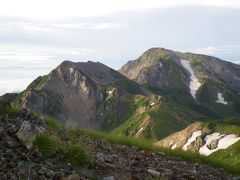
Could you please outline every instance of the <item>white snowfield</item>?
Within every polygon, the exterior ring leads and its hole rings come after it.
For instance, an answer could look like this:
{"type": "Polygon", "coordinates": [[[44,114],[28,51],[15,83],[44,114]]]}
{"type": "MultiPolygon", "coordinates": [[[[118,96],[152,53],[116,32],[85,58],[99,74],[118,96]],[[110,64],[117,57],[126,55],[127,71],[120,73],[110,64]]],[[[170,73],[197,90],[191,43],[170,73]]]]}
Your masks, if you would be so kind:
{"type": "Polygon", "coordinates": [[[195,131],[194,133],[193,131],[191,138],[189,138],[187,142],[182,148],[182,149],[186,151],[188,147],[192,142],[196,140],[196,138],[202,134],[202,132],[200,131],[195,131]]]}
{"type": "Polygon", "coordinates": [[[206,143],[204,146],[199,149],[199,153],[207,156],[216,151],[215,149],[213,150],[208,149],[207,145],[208,145],[210,144],[212,140],[217,140],[226,135],[222,134],[221,136],[220,133],[212,133],[214,134],[207,135],[204,139],[206,143]]]}
{"type": "Polygon", "coordinates": [[[229,103],[227,102],[226,102],[224,98],[222,93],[217,93],[218,99],[216,102],[219,103],[226,105],[229,103]]]}
{"type": "Polygon", "coordinates": [[[173,140],[172,140],[169,144],[170,147],[173,143],[175,141],[173,140]]]}
{"type": "MultiPolygon", "coordinates": [[[[74,69],[73,68],[69,68],[70,77],[71,81],[73,77],[74,79],[74,69]]],[[[75,78],[74,82],[73,82],[76,87],[77,81],[77,79],[75,78]]]]}
{"type": "Polygon", "coordinates": [[[223,134],[224,135],[220,135],[219,134],[218,139],[221,138],[223,138],[218,141],[218,147],[215,149],[210,150],[210,149],[207,148],[206,144],[208,144],[212,141],[209,140],[199,151],[199,153],[207,156],[221,149],[227,149],[227,148],[235,143],[240,140],[240,137],[238,137],[234,134],[227,135],[223,134]]]}
{"type": "MultiPolygon", "coordinates": [[[[217,133],[207,135],[204,139],[205,143],[199,150],[199,153],[203,155],[208,156],[213,153],[221,149],[226,149],[232,145],[240,140],[240,137],[234,134],[229,134],[229,135],[217,133]],[[217,140],[218,141],[217,148],[211,150],[207,147],[213,140],[217,140]]],[[[193,131],[191,138],[189,138],[187,142],[182,148],[183,150],[187,151],[190,144],[195,141],[197,137],[201,135],[203,133],[200,131],[195,131],[194,133],[193,131]]],[[[170,148],[173,149],[177,148],[177,143],[170,148]]],[[[171,141],[171,143],[169,145],[173,143],[171,141]]]]}
{"type": "Polygon", "coordinates": [[[171,148],[173,150],[177,148],[177,144],[178,143],[174,144],[171,148]]]}
{"type": "Polygon", "coordinates": [[[110,94],[108,95],[112,94],[113,90],[109,91],[107,91],[107,94],[110,94]]]}
{"type": "Polygon", "coordinates": [[[136,135],[140,135],[144,129],[142,126],[137,133],[136,134],[136,135]]]}
{"type": "Polygon", "coordinates": [[[189,86],[191,95],[192,95],[195,100],[196,96],[196,93],[199,88],[200,88],[201,84],[198,79],[195,75],[193,69],[192,69],[190,64],[189,61],[185,60],[181,60],[181,63],[186,70],[190,73],[190,77],[191,81],[189,86]]]}

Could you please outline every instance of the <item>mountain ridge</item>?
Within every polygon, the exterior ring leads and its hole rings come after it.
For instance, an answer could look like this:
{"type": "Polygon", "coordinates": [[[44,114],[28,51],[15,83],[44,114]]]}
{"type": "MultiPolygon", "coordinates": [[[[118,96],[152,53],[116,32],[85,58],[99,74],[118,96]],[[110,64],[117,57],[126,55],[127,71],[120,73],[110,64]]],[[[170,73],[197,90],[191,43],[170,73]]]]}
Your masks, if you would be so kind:
{"type": "Polygon", "coordinates": [[[146,137],[152,139],[159,139],[179,130],[196,121],[212,121],[222,122],[225,118],[236,117],[240,117],[240,95],[238,94],[240,90],[240,66],[209,56],[190,53],[183,53],[161,48],[151,48],[142,54],[138,59],[130,61],[121,68],[119,72],[114,70],[99,62],[78,62],[64,61],[57,67],[47,75],[38,78],[34,81],[20,94],[11,98],[3,96],[6,99],[10,99],[11,103],[20,108],[26,108],[45,115],[51,115],[63,122],[66,126],[71,127],[78,126],[78,127],[98,129],[122,135],[138,137],[146,137]]]}
{"type": "MultiPolygon", "coordinates": [[[[212,107],[217,106],[216,101],[218,101],[218,93],[224,96],[237,105],[232,108],[238,110],[239,102],[240,66],[211,56],[188,53],[182,53],[160,48],[154,48],[146,51],[137,59],[129,62],[122,67],[119,71],[127,77],[141,84],[146,87],[157,90],[161,94],[171,95],[178,103],[185,102],[179,97],[184,97],[185,101],[187,98],[191,104],[198,104],[203,105],[211,111],[218,114],[220,112],[218,106],[215,111],[212,107]],[[196,92],[196,97],[192,98],[189,96],[191,91],[190,87],[192,79],[191,70],[194,74],[196,80],[197,78],[200,85],[196,92]],[[208,103],[208,99],[205,99],[206,96],[213,97],[215,96],[216,100],[208,103]],[[186,64],[183,64],[182,60],[186,60],[186,64]],[[187,64],[190,68],[186,67],[187,64]]],[[[239,113],[235,110],[235,114],[239,117],[239,113]]],[[[223,113],[218,115],[223,116],[223,113]]],[[[228,114],[234,114],[233,112],[228,114]]]]}

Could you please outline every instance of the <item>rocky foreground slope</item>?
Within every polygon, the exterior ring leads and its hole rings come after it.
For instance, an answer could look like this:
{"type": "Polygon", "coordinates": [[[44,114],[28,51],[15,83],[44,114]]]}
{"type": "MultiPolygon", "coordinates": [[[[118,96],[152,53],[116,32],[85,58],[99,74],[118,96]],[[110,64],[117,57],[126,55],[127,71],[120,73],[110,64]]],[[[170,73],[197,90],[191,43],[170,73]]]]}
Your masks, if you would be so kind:
{"type": "MultiPolygon", "coordinates": [[[[222,170],[213,168],[207,165],[189,163],[178,158],[170,157],[167,156],[162,153],[154,153],[149,151],[141,150],[135,147],[130,147],[122,145],[114,145],[109,143],[105,140],[95,139],[91,139],[82,135],[77,140],[84,142],[86,148],[91,151],[92,161],[89,167],[85,167],[73,166],[64,159],[64,155],[60,152],[58,152],[50,158],[44,159],[38,150],[30,147],[24,140],[34,137],[35,133],[39,131],[47,131],[47,126],[36,118],[29,111],[22,111],[17,117],[13,118],[6,116],[0,116],[0,147],[0,175],[1,179],[52,179],[70,179],[68,180],[87,179],[122,180],[131,179],[211,179],[234,179],[234,177],[226,173],[222,170]]],[[[62,130],[62,135],[64,134],[65,143],[68,143],[67,135],[62,130]]]]}

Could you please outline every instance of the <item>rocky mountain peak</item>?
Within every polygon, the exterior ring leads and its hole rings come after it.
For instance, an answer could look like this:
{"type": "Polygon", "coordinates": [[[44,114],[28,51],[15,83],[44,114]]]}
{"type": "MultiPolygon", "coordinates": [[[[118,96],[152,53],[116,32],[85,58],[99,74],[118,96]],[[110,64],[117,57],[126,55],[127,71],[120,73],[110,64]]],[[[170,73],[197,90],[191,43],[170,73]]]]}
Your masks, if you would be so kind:
{"type": "Polygon", "coordinates": [[[115,116],[116,122],[115,126],[123,120],[128,112],[127,111],[128,106],[126,99],[132,98],[133,94],[148,95],[150,93],[135,82],[128,79],[120,73],[101,63],[88,61],[89,62],[77,62],[65,61],[47,75],[38,78],[29,85],[27,89],[16,98],[15,103],[18,107],[22,107],[45,114],[49,114],[63,121],[68,126],[78,126],[92,128],[100,128],[103,122],[115,116]],[[111,111],[106,110],[116,106],[118,103],[118,107],[111,111]],[[109,101],[109,96],[112,96],[110,104],[109,101]],[[110,94],[109,92],[115,92],[110,94]]]}
{"type": "Polygon", "coordinates": [[[240,104],[240,98],[239,94],[240,90],[240,66],[211,56],[191,53],[183,53],[169,50],[162,48],[152,48],[144,52],[138,59],[127,62],[119,71],[125,76],[148,88],[153,90],[161,95],[166,95],[171,97],[178,102],[187,106],[196,107],[196,112],[203,108],[198,105],[205,106],[205,109],[200,111],[209,115],[211,110],[214,113],[226,114],[226,112],[222,113],[219,110],[223,105],[228,107],[236,116],[240,115],[236,110],[240,104]]]}

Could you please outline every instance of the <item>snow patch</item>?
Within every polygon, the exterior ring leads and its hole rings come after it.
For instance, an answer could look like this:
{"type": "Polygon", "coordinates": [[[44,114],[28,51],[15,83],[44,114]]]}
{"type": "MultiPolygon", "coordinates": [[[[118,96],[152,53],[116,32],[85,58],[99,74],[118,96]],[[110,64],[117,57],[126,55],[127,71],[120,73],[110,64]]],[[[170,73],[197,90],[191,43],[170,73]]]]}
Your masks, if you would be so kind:
{"type": "Polygon", "coordinates": [[[171,147],[172,150],[176,149],[177,145],[177,143],[175,144],[171,147]]]}
{"type": "Polygon", "coordinates": [[[136,136],[139,136],[142,132],[144,129],[142,126],[136,134],[136,136]]]}
{"type": "Polygon", "coordinates": [[[225,149],[232,145],[238,141],[240,140],[240,137],[236,136],[235,134],[225,135],[224,134],[220,135],[220,133],[214,133],[210,135],[207,135],[205,139],[206,143],[203,147],[200,148],[199,152],[200,154],[208,156],[209,155],[221,149],[225,149]],[[219,141],[218,142],[218,147],[215,149],[211,149],[213,150],[208,149],[207,145],[211,143],[212,140],[217,140],[220,139],[219,141]],[[219,138],[223,138],[221,139],[219,138]]]}
{"type": "Polygon", "coordinates": [[[189,87],[190,88],[190,92],[194,99],[196,98],[196,93],[199,88],[201,85],[201,84],[198,79],[195,75],[193,70],[190,65],[189,61],[185,60],[181,60],[181,63],[184,67],[190,74],[190,79],[191,79],[189,87]]]}
{"type": "Polygon", "coordinates": [[[217,93],[218,99],[216,102],[219,103],[226,105],[229,103],[225,101],[222,93],[217,93]]]}
{"type": "Polygon", "coordinates": [[[173,140],[172,140],[169,144],[170,147],[173,143],[175,141],[173,140]]]}
{"type": "Polygon", "coordinates": [[[142,131],[143,129],[143,128],[142,126],[138,132],[139,135],[142,131]]]}
{"type": "Polygon", "coordinates": [[[163,67],[163,66],[161,62],[159,64],[160,69],[161,68],[163,67]]]}
{"type": "Polygon", "coordinates": [[[219,140],[218,145],[218,149],[225,149],[232,145],[233,144],[240,140],[240,137],[238,137],[234,134],[231,134],[224,137],[224,138],[219,140]]]}
{"type": "Polygon", "coordinates": [[[224,134],[220,135],[220,133],[212,133],[214,134],[207,135],[204,139],[205,143],[206,142],[204,146],[203,146],[199,149],[199,153],[207,156],[216,151],[213,150],[208,149],[208,147],[207,147],[211,142],[213,140],[217,140],[223,137],[224,136],[225,136],[224,134]]]}
{"type": "Polygon", "coordinates": [[[186,151],[188,146],[194,141],[195,141],[197,137],[201,135],[203,133],[200,131],[195,131],[194,133],[193,131],[191,138],[189,138],[187,142],[182,148],[182,149],[186,151]]]}
{"type": "Polygon", "coordinates": [[[109,91],[107,91],[107,94],[110,94],[108,95],[112,94],[113,90],[109,91]]]}
{"type": "Polygon", "coordinates": [[[151,103],[151,107],[152,106],[156,103],[152,102],[154,103],[151,103]]]}
{"type": "Polygon", "coordinates": [[[73,68],[69,68],[70,75],[71,74],[73,74],[74,70],[73,68]]]}

